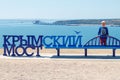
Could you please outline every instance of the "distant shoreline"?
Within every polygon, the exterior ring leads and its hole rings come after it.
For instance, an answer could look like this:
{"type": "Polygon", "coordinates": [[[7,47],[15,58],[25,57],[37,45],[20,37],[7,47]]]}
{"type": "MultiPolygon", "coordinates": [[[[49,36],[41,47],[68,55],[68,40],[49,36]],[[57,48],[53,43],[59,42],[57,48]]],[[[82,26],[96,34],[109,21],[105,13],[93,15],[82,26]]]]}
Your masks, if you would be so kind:
{"type": "Polygon", "coordinates": [[[101,25],[101,21],[105,20],[108,26],[115,27],[120,27],[120,19],[81,19],[79,20],[60,20],[52,22],[53,23],[46,22],[39,20],[35,20],[33,24],[47,25],[61,25],[74,26],[88,25],[101,25]]]}
{"type": "MultiPolygon", "coordinates": [[[[98,24],[68,24],[70,25],[65,25],[68,26],[102,26],[98,24]]],[[[112,27],[120,27],[120,25],[107,25],[105,26],[112,27]]]]}

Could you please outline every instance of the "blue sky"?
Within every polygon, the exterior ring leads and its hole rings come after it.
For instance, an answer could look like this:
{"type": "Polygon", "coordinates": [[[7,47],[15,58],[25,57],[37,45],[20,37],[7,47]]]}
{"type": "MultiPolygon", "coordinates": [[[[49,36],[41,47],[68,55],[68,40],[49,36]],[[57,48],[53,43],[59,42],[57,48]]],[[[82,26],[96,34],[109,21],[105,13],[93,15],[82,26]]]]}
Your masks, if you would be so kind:
{"type": "Polygon", "coordinates": [[[108,18],[120,18],[120,0],[0,0],[0,19],[89,19],[108,18]]]}

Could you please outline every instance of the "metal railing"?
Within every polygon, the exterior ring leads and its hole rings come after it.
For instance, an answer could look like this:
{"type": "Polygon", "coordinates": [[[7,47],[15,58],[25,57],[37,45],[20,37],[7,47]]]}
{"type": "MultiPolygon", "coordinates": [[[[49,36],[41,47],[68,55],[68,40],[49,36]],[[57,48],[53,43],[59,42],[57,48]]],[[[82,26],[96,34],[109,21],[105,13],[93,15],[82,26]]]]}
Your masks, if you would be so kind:
{"type": "Polygon", "coordinates": [[[93,47],[92,46],[96,47],[98,46],[101,47],[99,46],[103,47],[101,46],[112,47],[120,47],[120,40],[114,37],[110,36],[107,37],[106,45],[102,45],[100,42],[100,36],[96,36],[98,37],[95,37],[89,40],[84,46],[85,47],[91,47],[89,46],[93,47]]]}

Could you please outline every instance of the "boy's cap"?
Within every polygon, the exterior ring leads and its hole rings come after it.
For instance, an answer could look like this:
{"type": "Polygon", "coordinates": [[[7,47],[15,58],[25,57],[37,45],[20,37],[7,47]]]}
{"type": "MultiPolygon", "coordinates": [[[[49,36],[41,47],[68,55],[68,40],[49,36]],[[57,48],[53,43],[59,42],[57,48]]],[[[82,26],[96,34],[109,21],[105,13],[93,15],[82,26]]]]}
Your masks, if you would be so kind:
{"type": "Polygon", "coordinates": [[[101,21],[101,25],[103,23],[106,23],[106,21],[101,21]]]}

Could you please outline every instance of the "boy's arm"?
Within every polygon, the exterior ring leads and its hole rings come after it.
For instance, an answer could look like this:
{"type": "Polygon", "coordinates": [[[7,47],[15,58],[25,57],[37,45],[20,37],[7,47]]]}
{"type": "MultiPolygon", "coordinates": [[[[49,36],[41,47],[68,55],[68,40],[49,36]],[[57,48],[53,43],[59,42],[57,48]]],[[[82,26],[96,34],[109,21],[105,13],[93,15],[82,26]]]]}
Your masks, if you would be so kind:
{"type": "Polygon", "coordinates": [[[109,37],[109,32],[107,27],[107,34],[109,37]]]}
{"type": "Polygon", "coordinates": [[[98,35],[100,35],[101,29],[102,28],[99,28],[98,35]]]}

